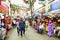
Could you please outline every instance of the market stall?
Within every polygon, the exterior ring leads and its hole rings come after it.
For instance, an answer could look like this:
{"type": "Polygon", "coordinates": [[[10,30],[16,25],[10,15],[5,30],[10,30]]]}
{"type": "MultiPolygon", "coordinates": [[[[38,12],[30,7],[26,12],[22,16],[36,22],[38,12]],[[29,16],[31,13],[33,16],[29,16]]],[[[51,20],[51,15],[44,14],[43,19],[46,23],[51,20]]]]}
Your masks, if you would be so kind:
{"type": "MultiPolygon", "coordinates": [[[[8,34],[8,30],[11,29],[13,27],[11,26],[12,24],[11,24],[11,16],[8,15],[8,10],[9,8],[8,8],[8,3],[7,2],[1,1],[1,5],[0,5],[0,16],[1,16],[1,18],[0,19],[1,19],[1,22],[3,22],[4,23],[4,27],[3,28],[7,29],[5,31],[7,31],[5,32],[5,37],[7,37],[8,34]],[[2,18],[2,19],[1,18],[2,18]]],[[[3,33],[2,34],[3,34],[3,33]]],[[[0,36],[1,36],[1,35],[0,36]]]]}

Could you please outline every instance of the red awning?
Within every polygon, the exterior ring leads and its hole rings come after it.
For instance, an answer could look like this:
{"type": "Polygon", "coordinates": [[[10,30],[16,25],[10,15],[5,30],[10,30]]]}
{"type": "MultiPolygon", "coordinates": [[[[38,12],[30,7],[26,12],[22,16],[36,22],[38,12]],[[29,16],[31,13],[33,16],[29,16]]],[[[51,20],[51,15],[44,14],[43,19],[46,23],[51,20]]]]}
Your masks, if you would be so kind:
{"type": "Polygon", "coordinates": [[[1,1],[0,10],[2,10],[4,13],[8,13],[8,4],[5,2],[1,1]]]}

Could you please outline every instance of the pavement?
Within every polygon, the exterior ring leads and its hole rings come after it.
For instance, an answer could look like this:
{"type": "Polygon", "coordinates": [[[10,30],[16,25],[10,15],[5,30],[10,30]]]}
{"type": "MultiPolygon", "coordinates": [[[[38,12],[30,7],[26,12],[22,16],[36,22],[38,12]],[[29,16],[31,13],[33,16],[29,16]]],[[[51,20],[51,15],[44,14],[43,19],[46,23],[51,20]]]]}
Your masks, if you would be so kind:
{"type": "Polygon", "coordinates": [[[17,28],[15,28],[9,31],[9,34],[7,38],[5,39],[8,40],[60,40],[60,39],[59,39],[56,37],[49,37],[48,35],[44,34],[38,34],[37,31],[35,31],[32,27],[28,27],[27,31],[26,29],[26,33],[25,36],[24,34],[22,38],[20,34],[19,37],[17,33],[17,28]]]}

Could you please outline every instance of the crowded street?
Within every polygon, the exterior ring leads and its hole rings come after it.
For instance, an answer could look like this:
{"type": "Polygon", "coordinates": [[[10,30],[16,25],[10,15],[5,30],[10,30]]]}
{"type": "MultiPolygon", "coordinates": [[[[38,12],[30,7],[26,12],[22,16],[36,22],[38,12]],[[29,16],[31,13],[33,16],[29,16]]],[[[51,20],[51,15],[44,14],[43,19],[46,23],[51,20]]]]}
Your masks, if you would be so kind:
{"type": "Polygon", "coordinates": [[[20,35],[18,37],[17,33],[16,28],[12,29],[9,33],[8,38],[5,40],[60,40],[60,39],[59,39],[55,37],[51,37],[51,38],[47,36],[49,35],[43,34],[39,34],[31,27],[29,27],[26,31],[26,32],[25,36],[24,34],[22,38],[20,35]]]}
{"type": "Polygon", "coordinates": [[[60,0],[0,0],[0,40],[60,40],[60,0]]]}

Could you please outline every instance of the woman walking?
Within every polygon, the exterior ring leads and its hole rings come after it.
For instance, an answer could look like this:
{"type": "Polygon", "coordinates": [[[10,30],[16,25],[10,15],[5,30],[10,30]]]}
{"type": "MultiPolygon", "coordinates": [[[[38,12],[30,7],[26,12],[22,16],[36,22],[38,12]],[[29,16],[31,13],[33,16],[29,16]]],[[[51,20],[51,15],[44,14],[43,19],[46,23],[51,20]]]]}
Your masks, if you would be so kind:
{"type": "Polygon", "coordinates": [[[54,29],[54,25],[52,21],[50,19],[48,26],[48,35],[50,38],[53,34],[54,29]]]}

